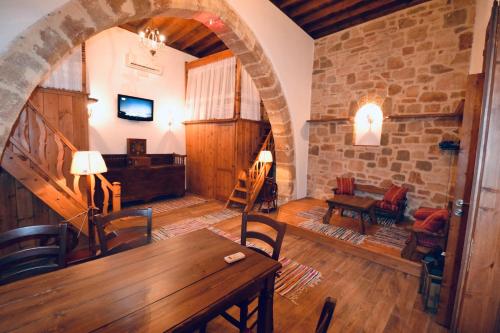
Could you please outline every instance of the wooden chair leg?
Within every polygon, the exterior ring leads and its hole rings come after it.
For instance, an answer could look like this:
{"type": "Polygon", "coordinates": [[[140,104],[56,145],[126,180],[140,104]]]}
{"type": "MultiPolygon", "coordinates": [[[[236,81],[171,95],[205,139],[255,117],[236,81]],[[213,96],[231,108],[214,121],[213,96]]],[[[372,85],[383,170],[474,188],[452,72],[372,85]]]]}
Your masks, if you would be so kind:
{"type": "Polygon", "coordinates": [[[240,328],[239,326],[240,333],[245,333],[247,329],[248,313],[248,304],[246,303],[241,305],[240,306],[240,328]]]}

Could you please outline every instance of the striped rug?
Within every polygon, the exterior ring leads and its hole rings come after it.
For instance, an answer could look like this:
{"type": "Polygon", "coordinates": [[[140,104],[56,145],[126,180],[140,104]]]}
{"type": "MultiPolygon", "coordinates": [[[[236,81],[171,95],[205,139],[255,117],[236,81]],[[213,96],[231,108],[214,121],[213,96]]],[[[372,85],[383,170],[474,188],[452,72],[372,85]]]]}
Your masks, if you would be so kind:
{"type": "MultiPolygon", "coordinates": [[[[315,287],[319,282],[320,284],[322,276],[320,272],[311,267],[299,263],[291,259],[281,256],[279,261],[282,265],[275,282],[275,292],[296,304],[299,297],[307,288],[315,287]]],[[[240,244],[240,238],[232,235],[222,230],[212,227],[207,228],[213,232],[240,244]]],[[[269,249],[261,247],[253,243],[247,241],[247,245],[261,249],[269,253],[269,249]]]]}
{"type": "Polygon", "coordinates": [[[153,241],[157,241],[189,233],[198,230],[202,229],[207,228],[212,225],[230,218],[241,215],[241,213],[233,210],[227,209],[223,209],[219,211],[194,218],[188,218],[172,224],[167,225],[157,228],[152,231],[152,235],[153,241]]]}
{"type": "Polygon", "coordinates": [[[145,204],[135,205],[129,208],[147,208],[151,207],[154,214],[159,214],[166,213],[172,211],[176,209],[183,208],[195,205],[209,201],[199,196],[193,195],[186,195],[186,196],[179,198],[162,200],[145,204]]]}
{"type": "MultiPolygon", "coordinates": [[[[328,208],[318,206],[314,206],[314,207],[308,210],[297,213],[298,216],[306,218],[312,220],[317,221],[321,221],[326,213],[328,208]]],[[[388,227],[395,225],[395,219],[390,218],[386,217],[377,216],[377,224],[388,227]]],[[[349,217],[353,218],[358,219],[358,213],[348,210],[344,210],[343,215],[349,217]]],[[[369,216],[365,214],[363,217],[364,220],[367,221],[369,220],[369,216]]]]}
{"type": "Polygon", "coordinates": [[[367,241],[402,250],[406,246],[406,241],[409,236],[409,232],[403,228],[395,226],[390,227],[385,227],[381,228],[373,235],[367,237],[367,241]]]}
{"type": "Polygon", "coordinates": [[[323,234],[327,236],[352,243],[358,245],[364,242],[366,237],[367,236],[348,228],[335,226],[330,224],[324,224],[316,220],[309,220],[299,224],[299,228],[300,227],[323,234]]]}

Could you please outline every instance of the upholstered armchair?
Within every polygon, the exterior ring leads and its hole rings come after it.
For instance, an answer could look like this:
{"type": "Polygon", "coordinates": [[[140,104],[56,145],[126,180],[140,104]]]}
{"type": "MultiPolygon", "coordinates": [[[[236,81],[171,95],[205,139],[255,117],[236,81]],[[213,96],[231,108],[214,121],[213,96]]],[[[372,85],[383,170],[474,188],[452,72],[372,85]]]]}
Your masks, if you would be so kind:
{"type": "Polygon", "coordinates": [[[437,249],[445,250],[448,235],[450,215],[449,210],[441,208],[435,208],[421,207],[414,214],[415,220],[414,224],[408,228],[410,235],[406,245],[401,253],[401,257],[415,261],[421,260],[424,256],[437,249]]]}

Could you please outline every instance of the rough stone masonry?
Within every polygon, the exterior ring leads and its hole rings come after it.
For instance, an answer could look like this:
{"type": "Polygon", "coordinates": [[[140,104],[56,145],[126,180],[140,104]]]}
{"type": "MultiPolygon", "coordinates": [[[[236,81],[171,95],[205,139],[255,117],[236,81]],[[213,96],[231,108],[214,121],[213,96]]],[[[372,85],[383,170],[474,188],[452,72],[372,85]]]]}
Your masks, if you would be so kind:
{"type": "MultiPolygon", "coordinates": [[[[375,97],[382,99],[384,116],[398,114],[452,113],[464,97],[469,66],[475,5],[475,0],[434,0],[316,40],[313,77],[311,119],[320,119],[326,117],[353,117],[359,106],[360,100],[375,97]]],[[[452,188],[456,156],[439,150],[438,143],[442,140],[458,140],[459,119],[426,117],[403,120],[385,119],[383,127],[381,145],[374,147],[353,146],[353,125],[352,121],[311,123],[309,133],[308,196],[324,198],[330,195],[337,176],[354,176],[359,183],[387,186],[393,183],[409,187],[409,212],[420,206],[446,206],[452,188]]]]}

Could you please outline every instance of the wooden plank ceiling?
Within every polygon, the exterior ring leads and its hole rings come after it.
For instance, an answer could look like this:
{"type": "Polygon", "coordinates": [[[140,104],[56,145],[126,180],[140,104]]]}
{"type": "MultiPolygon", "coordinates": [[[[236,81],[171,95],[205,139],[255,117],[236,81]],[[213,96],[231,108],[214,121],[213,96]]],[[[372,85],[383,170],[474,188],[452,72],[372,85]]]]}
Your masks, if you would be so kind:
{"type": "Polygon", "coordinates": [[[227,49],[226,45],[211,30],[201,23],[195,20],[169,17],[155,17],[127,23],[119,27],[137,33],[144,30],[148,27],[159,30],[161,34],[165,35],[167,45],[178,50],[182,51],[197,57],[204,57],[227,49]]]}
{"type": "Polygon", "coordinates": [[[271,2],[281,10],[314,39],[322,37],[368,21],[394,12],[403,9],[428,1],[429,0],[271,0],[271,2]]]}

